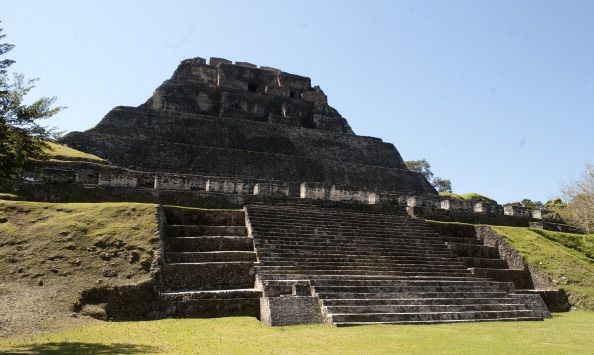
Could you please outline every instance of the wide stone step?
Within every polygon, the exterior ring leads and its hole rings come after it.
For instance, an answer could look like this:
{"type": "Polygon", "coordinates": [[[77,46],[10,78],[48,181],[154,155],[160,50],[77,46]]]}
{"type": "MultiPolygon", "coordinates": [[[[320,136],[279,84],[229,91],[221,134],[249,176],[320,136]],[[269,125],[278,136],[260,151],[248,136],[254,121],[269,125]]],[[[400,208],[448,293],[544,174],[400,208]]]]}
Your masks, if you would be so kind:
{"type": "Polygon", "coordinates": [[[264,240],[321,240],[344,241],[360,240],[372,242],[401,241],[401,242],[436,243],[444,244],[449,240],[443,237],[410,232],[398,234],[390,233],[371,233],[367,231],[330,232],[326,232],[321,230],[303,232],[290,229],[286,229],[282,231],[275,232],[267,230],[263,231],[257,227],[252,230],[252,235],[256,238],[264,240]]]}
{"type": "Polygon", "coordinates": [[[333,306],[384,306],[419,305],[453,305],[476,304],[512,304],[517,302],[517,299],[509,297],[487,298],[473,298],[465,297],[463,298],[403,298],[399,299],[381,298],[371,299],[367,298],[361,299],[324,299],[323,304],[328,307],[333,306]]]}
{"type": "Polygon", "coordinates": [[[255,218],[261,222],[273,222],[279,220],[285,220],[289,223],[320,223],[326,221],[333,225],[354,225],[361,224],[370,225],[374,224],[387,225],[392,225],[396,226],[404,224],[408,224],[422,228],[431,227],[423,223],[419,223],[409,217],[395,216],[395,215],[384,217],[372,214],[360,215],[352,215],[341,213],[320,213],[314,209],[309,213],[301,211],[290,212],[282,210],[271,212],[254,211],[248,207],[248,212],[250,219],[255,218]]]}
{"type": "Polygon", "coordinates": [[[488,268],[469,268],[472,274],[478,277],[482,277],[498,281],[507,282],[513,282],[516,288],[521,289],[530,289],[534,288],[534,286],[529,271],[525,270],[498,269],[488,268]]]}
{"type": "Polygon", "coordinates": [[[295,255],[300,254],[312,255],[329,253],[330,254],[345,254],[368,255],[401,256],[423,256],[452,257],[452,253],[446,249],[442,250],[427,250],[423,249],[411,250],[390,248],[352,247],[346,247],[326,248],[309,246],[277,245],[272,246],[257,247],[258,254],[275,256],[273,255],[286,253],[295,255]]]}
{"type": "Polygon", "coordinates": [[[340,292],[332,293],[323,293],[317,294],[319,298],[324,300],[329,299],[400,299],[445,298],[505,298],[509,296],[508,292],[498,291],[460,291],[458,292],[406,292],[388,293],[384,292],[380,293],[367,293],[369,292],[357,293],[340,292]]]}
{"type": "Polygon", "coordinates": [[[416,247],[374,245],[359,245],[355,244],[347,245],[338,245],[330,243],[308,244],[281,244],[275,243],[263,245],[256,242],[255,246],[259,251],[288,250],[324,250],[341,252],[360,251],[367,251],[382,255],[388,254],[386,253],[404,255],[413,255],[420,254],[425,255],[430,254],[434,255],[451,256],[451,252],[445,248],[416,247]]]}
{"type": "Polygon", "coordinates": [[[250,316],[255,317],[259,316],[259,307],[261,292],[253,289],[197,291],[173,292],[160,293],[161,297],[168,303],[168,311],[170,317],[181,318],[204,318],[234,316],[250,316]]]}
{"type": "Polygon", "coordinates": [[[446,250],[446,242],[432,242],[428,243],[421,241],[411,241],[411,242],[396,240],[380,240],[374,241],[358,239],[339,240],[325,239],[327,238],[309,239],[302,239],[300,240],[296,238],[288,239],[279,238],[277,239],[264,239],[257,236],[254,240],[257,247],[273,246],[278,244],[283,245],[300,245],[321,246],[330,245],[339,247],[350,246],[366,246],[380,248],[417,248],[442,250],[446,250]]]}
{"type": "Polygon", "coordinates": [[[162,266],[160,277],[160,287],[164,290],[184,289],[191,290],[215,290],[228,289],[253,288],[255,280],[253,266],[253,262],[204,262],[200,263],[169,263],[162,266]]]}
{"type": "Polygon", "coordinates": [[[163,299],[174,302],[202,299],[225,299],[248,298],[258,298],[262,296],[262,292],[252,288],[247,288],[245,289],[210,290],[206,291],[202,290],[194,290],[178,291],[160,292],[160,295],[163,299]]]}
{"type": "Polygon", "coordinates": [[[280,218],[273,220],[263,220],[255,216],[250,216],[250,223],[263,229],[272,229],[276,231],[280,230],[280,225],[284,226],[288,229],[295,230],[311,230],[313,227],[319,230],[332,231],[367,230],[377,232],[404,232],[413,231],[430,235],[434,235],[439,234],[429,226],[422,226],[411,224],[406,222],[402,223],[387,223],[363,221],[352,223],[339,222],[327,220],[323,221],[308,221],[297,219],[292,219],[288,220],[280,218]]]}
{"type": "Polygon", "coordinates": [[[429,305],[418,305],[414,303],[406,305],[371,305],[353,306],[349,305],[343,306],[323,306],[322,311],[327,314],[346,314],[375,313],[424,313],[447,312],[472,312],[495,311],[504,311],[527,310],[526,305],[522,304],[507,303],[487,304],[457,304],[441,305],[437,304],[429,305]]]}
{"type": "Polygon", "coordinates": [[[211,251],[207,252],[169,252],[165,253],[165,258],[168,263],[189,263],[212,262],[239,261],[249,261],[256,262],[256,253],[252,251],[211,251]]]}
{"type": "Polygon", "coordinates": [[[341,266],[351,266],[355,267],[362,266],[367,267],[380,266],[419,266],[424,267],[428,266],[435,267],[442,267],[450,268],[454,267],[458,269],[466,267],[460,262],[433,262],[429,261],[417,262],[403,262],[379,260],[357,261],[332,261],[324,262],[320,261],[314,262],[292,261],[276,261],[260,260],[255,266],[285,266],[294,267],[298,266],[317,267],[334,266],[332,265],[341,266]]]}
{"type": "Polygon", "coordinates": [[[271,219],[266,220],[259,217],[251,215],[250,222],[254,225],[277,229],[281,225],[285,226],[289,229],[310,229],[313,227],[322,228],[326,230],[362,230],[385,231],[392,231],[397,232],[410,230],[433,235],[438,234],[431,226],[415,224],[408,221],[399,222],[395,223],[390,221],[372,221],[368,220],[350,221],[346,221],[341,217],[335,217],[338,219],[327,218],[319,220],[308,220],[295,216],[271,219]]]}
{"type": "Polygon", "coordinates": [[[318,225],[314,225],[302,228],[291,227],[285,225],[280,221],[274,227],[270,227],[254,223],[252,224],[255,235],[264,236],[292,236],[296,235],[315,236],[333,236],[356,237],[400,238],[409,237],[414,237],[430,239],[449,240],[447,238],[440,236],[434,232],[421,231],[410,228],[404,228],[396,230],[392,229],[380,229],[366,228],[363,226],[344,228],[337,228],[333,229],[318,225]],[[278,227],[283,225],[283,229],[278,227]]]}
{"type": "Polygon", "coordinates": [[[256,264],[255,268],[256,272],[291,272],[300,271],[302,272],[312,270],[344,271],[348,270],[373,272],[374,271],[391,271],[398,272],[402,271],[409,272],[459,272],[463,271],[468,272],[465,268],[453,266],[448,267],[438,266],[396,265],[372,265],[368,266],[358,265],[318,265],[278,266],[261,266],[256,264]]]}
{"type": "Polygon", "coordinates": [[[301,216],[309,218],[323,218],[340,216],[346,218],[358,218],[370,220],[395,220],[399,219],[406,220],[411,220],[410,217],[401,211],[397,213],[392,211],[388,212],[378,211],[357,211],[345,209],[337,209],[329,207],[311,206],[281,206],[277,205],[271,206],[265,206],[247,205],[248,212],[264,216],[285,216],[289,217],[294,216],[301,216]]]}
{"type": "Polygon", "coordinates": [[[169,225],[165,227],[165,238],[186,237],[209,236],[247,236],[247,229],[243,226],[213,225],[169,225]]]}
{"type": "Polygon", "coordinates": [[[363,287],[370,286],[427,286],[474,287],[489,287],[494,285],[503,289],[510,289],[514,285],[511,283],[505,283],[482,280],[470,280],[466,281],[454,280],[429,280],[407,279],[370,280],[366,279],[356,279],[340,280],[326,279],[324,280],[317,279],[309,281],[313,287],[331,286],[338,286],[336,287],[349,286],[363,287]]]}
{"type": "Polygon", "coordinates": [[[489,285],[479,285],[457,286],[437,285],[433,286],[429,285],[392,286],[313,286],[312,289],[315,294],[340,293],[412,293],[410,294],[432,292],[439,293],[462,292],[496,292],[500,291],[509,292],[509,287],[505,287],[504,285],[493,284],[489,285]]]}
{"type": "Polygon", "coordinates": [[[360,238],[381,238],[407,238],[405,237],[433,240],[442,240],[447,241],[447,238],[441,237],[435,233],[428,233],[406,228],[399,230],[374,230],[360,226],[356,228],[330,229],[320,226],[312,226],[308,228],[293,228],[285,226],[280,221],[277,225],[282,225],[286,228],[271,228],[253,223],[253,235],[262,237],[271,236],[302,236],[306,237],[327,236],[336,236],[360,238]]]}
{"type": "Polygon", "coordinates": [[[279,257],[275,256],[265,256],[260,259],[261,262],[292,262],[296,263],[321,262],[360,262],[373,261],[403,263],[428,263],[432,262],[441,263],[453,263],[457,264],[461,261],[459,259],[453,256],[440,258],[441,257],[423,256],[395,256],[373,255],[375,256],[363,255],[335,254],[331,256],[317,256],[310,257],[301,255],[291,257],[283,256],[279,257]]]}
{"type": "Polygon", "coordinates": [[[176,224],[189,225],[226,225],[245,226],[245,215],[243,210],[214,210],[169,206],[165,206],[163,210],[165,215],[166,223],[170,225],[176,224]]]}
{"type": "Polygon", "coordinates": [[[433,321],[421,321],[399,322],[338,322],[332,323],[333,326],[340,327],[351,327],[355,326],[376,325],[422,325],[441,324],[464,323],[491,322],[495,321],[500,322],[509,322],[532,321],[542,321],[542,318],[532,317],[515,317],[513,318],[482,319],[462,320],[455,320],[433,321]]]}
{"type": "Polygon", "coordinates": [[[226,250],[239,251],[252,251],[254,248],[252,239],[244,236],[205,236],[201,237],[193,237],[173,238],[166,240],[166,250],[177,252],[190,251],[222,251],[226,250]]]}
{"type": "Polygon", "coordinates": [[[394,279],[401,280],[441,280],[478,281],[485,280],[482,278],[472,277],[468,275],[464,276],[439,276],[407,275],[401,275],[397,276],[376,274],[320,274],[313,275],[307,274],[294,274],[288,273],[280,274],[258,273],[255,278],[261,282],[269,280],[348,280],[356,279],[375,280],[390,280],[394,279]]]}
{"type": "Polygon", "coordinates": [[[467,270],[456,272],[451,271],[447,272],[433,271],[394,271],[374,270],[343,269],[341,270],[257,270],[258,275],[268,274],[285,275],[307,275],[311,278],[317,275],[361,275],[378,276],[382,275],[389,276],[444,276],[453,277],[457,276],[464,277],[473,276],[467,270]]]}
{"type": "Polygon", "coordinates": [[[500,259],[479,258],[467,257],[461,257],[460,260],[468,267],[488,268],[499,269],[506,269],[508,266],[507,261],[500,259]]]}
{"type": "Polygon", "coordinates": [[[493,258],[498,259],[499,257],[498,248],[496,247],[484,246],[471,244],[451,243],[446,244],[450,250],[456,255],[460,257],[468,257],[489,258],[493,258]]]}
{"type": "Polygon", "coordinates": [[[367,323],[372,322],[392,323],[411,322],[435,322],[469,320],[487,320],[510,319],[520,319],[543,320],[534,316],[531,310],[505,310],[503,311],[478,311],[456,312],[433,312],[417,313],[413,312],[409,313],[378,313],[328,314],[328,320],[332,323],[342,323],[351,322],[356,323],[363,322],[367,323]]]}

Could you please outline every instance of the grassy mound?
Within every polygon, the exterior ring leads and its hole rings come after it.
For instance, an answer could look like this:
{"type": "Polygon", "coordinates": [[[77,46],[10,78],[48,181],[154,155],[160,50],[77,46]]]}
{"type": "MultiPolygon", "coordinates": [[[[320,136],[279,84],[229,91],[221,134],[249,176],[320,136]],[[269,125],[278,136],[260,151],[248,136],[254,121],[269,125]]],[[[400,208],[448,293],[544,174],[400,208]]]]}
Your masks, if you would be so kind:
{"type": "Polygon", "coordinates": [[[94,155],[86,153],[70,148],[69,147],[51,142],[48,142],[50,159],[69,161],[84,161],[96,163],[105,164],[106,161],[94,155]]]}
{"type": "Polygon", "coordinates": [[[242,317],[207,319],[170,319],[147,322],[102,322],[94,321],[86,325],[55,334],[27,339],[13,339],[0,341],[0,352],[46,354],[265,354],[494,354],[589,354],[594,348],[594,312],[557,313],[554,318],[539,322],[494,322],[430,325],[367,326],[338,328],[322,325],[286,327],[266,327],[253,318],[242,317]]]}
{"type": "MultiPolygon", "coordinates": [[[[542,233],[521,227],[492,226],[500,234],[517,250],[524,256],[529,263],[547,275],[561,288],[565,289],[568,294],[571,303],[580,309],[594,310],[594,259],[588,257],[586,253],[576,248],[572,248],[565,245],[573,245],[575,239],[583,236],[579,235],[571,235],[571,239],[558,242],[543,236],[542,234],[558,237],[563,237],[557,233],[542,233]]],[[[581,244],[576,244],[581,248],[581,244]]]]}
{"type": "Polygon", "coordinates": [[[495,204],[498,202],[488,197],[475,193],[458,194],[454,193],[444,192],[440,192],[439,195],[442,196],[462,201],[475,202],[473,203],[483,202],[495,204]]]}
{"type": "Polygon", "coordinates": [[[151,204],[121,203],[63,203],[59,204],[0,200],[0,314],[9,316],[1,320],[9,324],[0,324],[0,336],[3,331],[18,332],[24,329],[51,326],[52,320],[63,315],[70,315],[69,310],[82,290],[98,285],[120,285],[137,283],[147,280],[154,252],[160,246],[155,234],[157,230],[156,206],[151,204]]]}

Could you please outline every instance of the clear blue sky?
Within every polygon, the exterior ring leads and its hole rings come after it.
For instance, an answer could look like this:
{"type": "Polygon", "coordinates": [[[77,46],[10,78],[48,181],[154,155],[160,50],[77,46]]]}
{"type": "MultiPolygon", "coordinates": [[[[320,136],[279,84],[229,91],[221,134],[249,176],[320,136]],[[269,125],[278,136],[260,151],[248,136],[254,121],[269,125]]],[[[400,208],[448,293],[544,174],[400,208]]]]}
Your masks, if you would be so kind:
{"type": "Polygon", "coordinates": [[[182,58],[216,56],[280,68],[286,71],[311,77],[327,93],[331,105],[347,118],[357,134],[375,136],[394,143],[406,160],[427,158],[437,176],[451,178],[455,192],[479,192],[505,203],[526,197],[541,200],[557,196],[560,185],[579,173],[587,161],[594,162],[594,1],[441,0],[429,1],[130,1],[46,1],[2,0],[0,18],[9,42],[17,45],[10,56],[17,61],[12,70],[41,79],[33,96],[58,96],[58,103],[69,108],[47,123],[66,131],[90,129],[114,106],[142,104],[159,84],[170,76],[182,58]]]}

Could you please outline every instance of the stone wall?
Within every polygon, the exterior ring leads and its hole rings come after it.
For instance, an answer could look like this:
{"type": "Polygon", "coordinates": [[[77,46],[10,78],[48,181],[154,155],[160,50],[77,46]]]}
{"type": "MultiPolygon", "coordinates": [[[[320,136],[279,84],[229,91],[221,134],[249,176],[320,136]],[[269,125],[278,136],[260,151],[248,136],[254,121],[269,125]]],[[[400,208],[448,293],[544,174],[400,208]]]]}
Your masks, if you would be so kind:
{"type": "Polygon", "coordinates": [[[213,207],[240,207],[247,202],[298,199],[350,203],[386,207],[394,206],[407,209],[412,216],[427,219],[443,221],[516,226],[528,226],[534,217],[541,216],[540,212],[522,208],[504,206],[482,202],[474,203],[456,200],[441,196],[412,194],[398,191],[383,191],[348,185],[311,182],[296,182],[247,178],[137,171],[100,164],[85,162],[70,162],[48,161],[35,171],[26,173],[18,188],[22,196],[32,200],[60,202],[77,201],[123,201],[150,202],[185,205],[203,204],[213,207]]]}
{"type": "Polygon", "coordinates": [[[406,196],[406,203],[409,213],[413,216],[426,219],[449,222],[459,222],[475,224],[482,224],[501,225],[529,227],[531,221],[542,218],[542,211],[538,210],[534,211],[526,207],[509,205],[503,206],[495,203],[463,201],[445,196],[421,195],[415,195],[411,196],[406,196]]]}

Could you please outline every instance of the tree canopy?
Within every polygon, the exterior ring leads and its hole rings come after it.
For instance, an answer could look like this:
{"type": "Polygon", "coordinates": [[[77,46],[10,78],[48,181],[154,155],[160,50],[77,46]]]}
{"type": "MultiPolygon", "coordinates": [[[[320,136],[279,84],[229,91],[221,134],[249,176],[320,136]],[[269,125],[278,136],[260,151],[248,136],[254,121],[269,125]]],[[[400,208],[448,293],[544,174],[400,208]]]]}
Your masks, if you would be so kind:
{"type": "Polygon", "coordinates": [[[436,189],[439,192],[452,192],[452,184],[450,179],[446,179],[434,176],[434,174],[431,169],[430,163],[426,159],[417,160],[405,161],[405,164],[409,170],[422,174],[436,189]]]}
{"type": "MultiPolygon", "coordinates": [[[[13,49],[14,45],[6,43],[0,43],[0,187],[5,186],[15,179],[36,160],[44,160],[48,158],[46,151],[48,147],[46,142],[54,136],[54,131],[40,124],[39,120],[51,117],[64,108],[51,106],[55,103],[55,98],[42,97],[29,104],[25,104],[25,98],[35,86],[34,84],[38,79],[25,79],[24,75],[15,73],[11,77],[7,70],[15,61],[4,57],[9,51],[13,49]]],[[[2,27],[0,29],[0,42],[5,38],[2,27]]]]}

